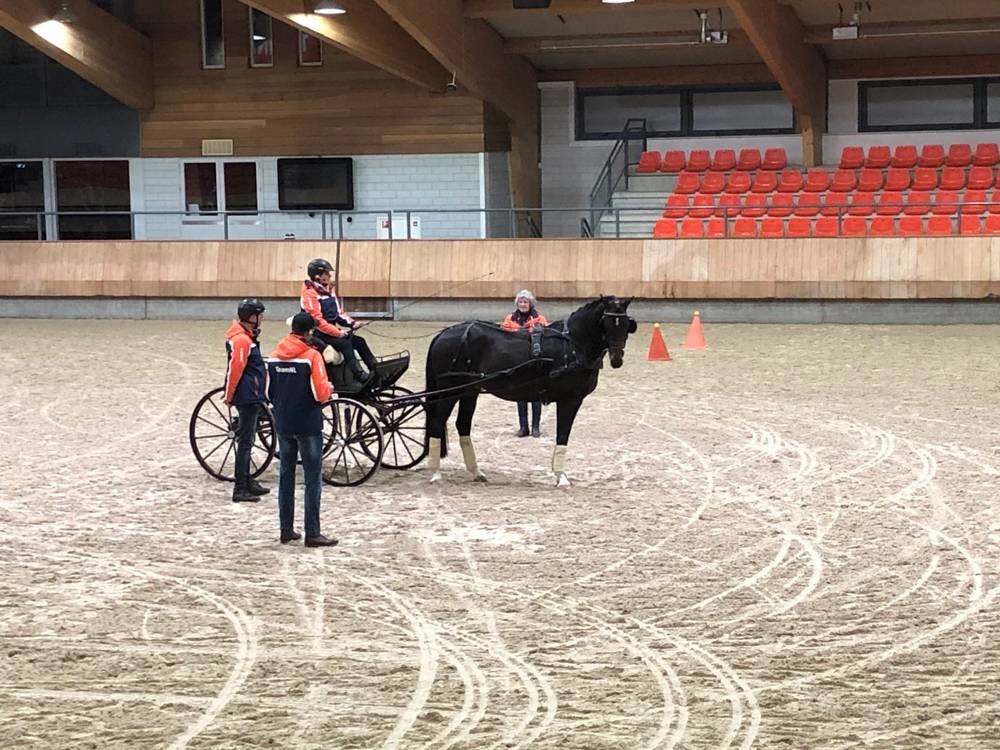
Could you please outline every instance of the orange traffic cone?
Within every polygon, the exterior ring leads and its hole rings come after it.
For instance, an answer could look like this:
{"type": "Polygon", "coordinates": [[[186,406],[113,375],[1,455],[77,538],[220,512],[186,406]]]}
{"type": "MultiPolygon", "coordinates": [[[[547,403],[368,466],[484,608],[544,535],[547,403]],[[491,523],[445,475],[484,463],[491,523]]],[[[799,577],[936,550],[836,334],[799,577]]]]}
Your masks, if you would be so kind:
{"type": "Polygon", "coordinates": [[[668,351],[662,336],[659,323],[654,323],[652,336],[647,357],[648,361],[672,361],[668,351]]]}
{"type": "Polygon", "coordinates": [[[683,344],[683,349],[702,349],[706,348],[706,344],[702,328],[699,311],[695,311],[688,331],[683,344]]]}

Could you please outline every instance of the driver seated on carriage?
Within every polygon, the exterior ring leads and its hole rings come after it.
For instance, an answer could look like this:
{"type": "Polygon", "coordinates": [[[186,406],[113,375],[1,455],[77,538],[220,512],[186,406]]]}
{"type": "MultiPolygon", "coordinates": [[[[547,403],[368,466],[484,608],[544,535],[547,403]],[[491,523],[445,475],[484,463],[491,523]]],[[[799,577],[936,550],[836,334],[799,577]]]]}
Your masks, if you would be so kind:
{"type": "Polygon", "coordinates": [[[346,314],[331,281],[333,266],[328,260],[318,258],[311,261],[306,268],[308,277],[303,283],[300,298],[300,304],[303,311],[311,315],[316,323],[316,327],[313,338],[341,353],[361,389],[371,385],[377,377],[376,360],[365,339],[355,333],[361,324],[346,314]],[[368,368],[368,372],[361,366],[362,359],[368,368]]]}

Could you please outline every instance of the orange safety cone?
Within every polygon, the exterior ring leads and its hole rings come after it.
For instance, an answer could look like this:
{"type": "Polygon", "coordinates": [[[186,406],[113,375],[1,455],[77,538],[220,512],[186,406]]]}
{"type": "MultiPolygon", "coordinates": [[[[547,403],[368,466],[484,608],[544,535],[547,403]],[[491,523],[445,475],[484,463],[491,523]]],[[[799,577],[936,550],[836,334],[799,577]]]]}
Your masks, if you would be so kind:
{"type": "Polygon", "coordinates": [[[706,348],[706,344],[702,328],[699,311],[694,311],[691,323],[683,344],[683,349],[702,349],[706,348]]]}
{"type": "Polygon", "coordinates": [[[654,323],[652,336],[647,357],[648,361],[672,361],[668,351],[661,333],[659,323],[654,323]]]}

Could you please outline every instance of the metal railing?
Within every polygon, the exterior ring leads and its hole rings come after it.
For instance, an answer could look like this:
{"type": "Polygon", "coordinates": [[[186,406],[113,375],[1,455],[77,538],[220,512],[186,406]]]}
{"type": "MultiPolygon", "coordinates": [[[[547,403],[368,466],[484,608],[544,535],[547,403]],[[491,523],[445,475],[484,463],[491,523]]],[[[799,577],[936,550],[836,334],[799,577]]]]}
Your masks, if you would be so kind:
{"type": "Polygon", "coordinates": [[[640,155],[647,149],[647,139],[646,120],[642,118],[630,118],[626,122],[612,148],[595,182],[590,194],[591,217],[589,222],[595,227],[612,203],[612,199],[619,185],[623,183],[626,191],[629,185],[629,167],[638,164],[640,155]]]}

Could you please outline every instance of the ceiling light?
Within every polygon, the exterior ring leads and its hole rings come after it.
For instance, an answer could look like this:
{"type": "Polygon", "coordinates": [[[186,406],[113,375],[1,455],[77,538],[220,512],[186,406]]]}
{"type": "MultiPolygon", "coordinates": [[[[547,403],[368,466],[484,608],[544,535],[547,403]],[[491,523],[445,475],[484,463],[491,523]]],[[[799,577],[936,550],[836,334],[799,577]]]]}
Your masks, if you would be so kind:
{"type": "Polygon", "coordinates": [[[53,20],[59,23],[68,24],[73,23],[75,16],[68,6],[68,0],[63,0],[59,9],[53,17],[53,20]]]}
{"type": "Polygon", "coordinates": [[[634,0],[602,0],[602,3],[607,4],[624,4],[634,2],[634,0]]]}
{"type": "Polygon", "coordinates": [[[336,15],[343,14],[347,12],[345,8],[337,2],[330,0],[318,0],[314,5],[314,13],[322,15],[336,15]]]}

